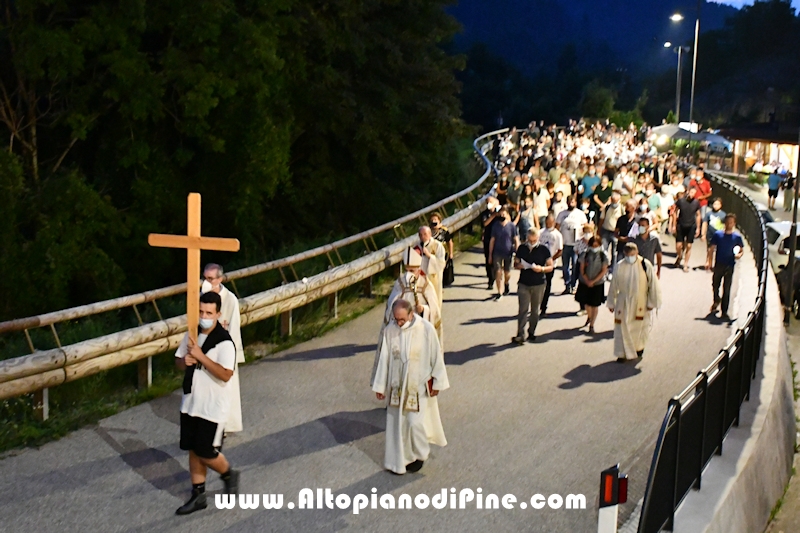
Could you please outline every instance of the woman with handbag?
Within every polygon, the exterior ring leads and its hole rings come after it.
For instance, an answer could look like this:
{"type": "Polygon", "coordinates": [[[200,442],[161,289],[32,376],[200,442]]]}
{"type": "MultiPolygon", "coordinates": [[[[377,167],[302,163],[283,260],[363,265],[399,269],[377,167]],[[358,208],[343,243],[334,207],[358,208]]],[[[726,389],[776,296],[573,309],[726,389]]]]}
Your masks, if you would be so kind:
{"type": "Polygon", "coordinates": [[[441,225],[441,219],[440,215],[435,213],[430,218],[430,225],[432,232],[432,237],[444,244],[446,253],[446,262],[442,277],[442,282],[443,286],[450,286],[454,281],[453,248],[453,242],[452,237],[447,228],[441,225]]]}
{"type": "Polygon", "coordinates": [[[589,241],[589,245],[580,264],[580,271],[579,284],[575,298],[579,303],[584,304],[587,312],[587,321],[585,326],[589,326],[588,334],[595,334],[594,325],[598,314],[599,308],[605,301],[605,279],[608,271],[609,261],[607,256],[603,249],[602,240],[599,236],[595,235],[589,241]]]}

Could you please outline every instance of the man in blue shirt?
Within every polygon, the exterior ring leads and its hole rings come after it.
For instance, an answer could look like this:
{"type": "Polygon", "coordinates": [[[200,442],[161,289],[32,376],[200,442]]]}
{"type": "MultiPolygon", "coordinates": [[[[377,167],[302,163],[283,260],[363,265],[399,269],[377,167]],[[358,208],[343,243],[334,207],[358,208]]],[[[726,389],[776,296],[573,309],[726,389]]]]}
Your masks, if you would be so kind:
{"type": "Polygon", "coordinates": [[[775,210],[775,205],[779,190],[781,185],[783,181],[783,177],[775,170],[769,175],[767,180],[768,188],[768,208],[771,210],[775,210]]]}
{"type": "Polygon", "coordinates": [[[744,244],[742,237],[736,230],[736,214],[728,213],[724,220],[724,230],[717,231],[713,236],[710,243],[715,256],[712,286],[714,297],[714,302],[709,312],[714,316],[721,304],[722,319],[727,321],[731,320],[728,314],[731,287],[734,269],[737,260],[743,256],[744,244]],[[722,285],[722,296],[719,295],[720,282],[722,285]]]}

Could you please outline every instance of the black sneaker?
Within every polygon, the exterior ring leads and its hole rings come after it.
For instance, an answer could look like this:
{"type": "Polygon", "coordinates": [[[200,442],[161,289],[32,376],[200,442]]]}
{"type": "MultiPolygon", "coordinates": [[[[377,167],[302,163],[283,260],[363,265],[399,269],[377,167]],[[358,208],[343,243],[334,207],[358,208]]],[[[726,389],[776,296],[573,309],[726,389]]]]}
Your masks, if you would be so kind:
{"type": "Polygon", "coordinates": [[[490,281],[487,286],[487,290],[492,290],[494,286],[494,283],[491,281],[490,281]]]}
{"type": "Polygon", "coordinates": [[[534,343],[536,340],[536,336],[531,334],[529,334],[527,338],[527,342],[532,343],[534,343]]]}
{"type": "Polygon", "coordinates": [[[640,350],[636,352],[638,358],[642,358],[644,350],[640,350]]]}
{"type": "Polygon", "coordinates": [[[200,510],[207,508],[207,500],[205,492],[201,493],[193,489],[191,497],[185,504],[176,510],[176,515],[187,515],[200,510]]]}
{"type": "Polygon", "coordinates": [[[239,488],[239,480],[240,472],[231,468],[228,473],[228,477],[223,479],[225,486],[225,494],[237,495],[239,488]]]}
{"type": "Polygon", "coordinates": [[[506,284],[505,287],[503,295],[509,295],[510,293],[510,289],[508,284],[506,284]]]}
{"type": "Polygon", "coordinates": [[[524,343],[524,337],[520,336],[516,336],[512,338],[512,342],[518,345],[523,345],[524,343]]]}

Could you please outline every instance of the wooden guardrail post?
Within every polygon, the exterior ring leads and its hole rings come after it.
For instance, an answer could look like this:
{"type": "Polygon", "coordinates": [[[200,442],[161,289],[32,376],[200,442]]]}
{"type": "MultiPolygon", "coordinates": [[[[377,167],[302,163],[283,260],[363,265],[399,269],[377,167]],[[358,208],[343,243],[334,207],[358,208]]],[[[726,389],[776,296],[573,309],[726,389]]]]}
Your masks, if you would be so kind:
{"type": "Polygon", "coordinates": [[[145,357],[137,362],[137,375],[138,373],[137,386],[138,390],[147,390],[152,384],[152,356],[145,357]]]}
{"type": "Polygon", "coordinates": [[[366,298],[371,298],[372,296],[372,276],[368,276],[364,281],[363,286],[363,296],[366,298]]]}
{"type": "Polygon", "coordinates": [[[292,336],[292,311],[291,309],[280,314],[280,333],[282,337],[292,336]]]}
{"type": "Polygon", "coordinates": [[[331,314],[334,319],[338,319],[338,291],[328,296],[328,310],[331,314]]]}
{"type": "Polygon", "coordinates": [[[43,421],[47,420],[49,417],[49,389],[45,388],[35,391],[33,394],[33,403],[34,415],[38,420],[43,421]]]}

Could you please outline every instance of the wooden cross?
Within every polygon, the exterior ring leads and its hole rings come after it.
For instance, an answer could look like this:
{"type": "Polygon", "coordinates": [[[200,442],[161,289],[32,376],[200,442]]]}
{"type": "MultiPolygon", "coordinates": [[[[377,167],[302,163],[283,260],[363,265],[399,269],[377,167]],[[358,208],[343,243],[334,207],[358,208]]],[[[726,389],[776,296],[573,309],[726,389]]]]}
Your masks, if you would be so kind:
{"type": "Polygon", "coordinates": [[[191,339],[196,341],[199,321],[200,273],[200,250],[211,250],[237,252],[241,246],[237,239],[206,237],[201,237],[201,195],[197,193],[189,193],[188,201],[187,235],[150,234],[148,238],[148,244],[153,247],[182,248],[187,250],[187,298],[186,303],[188,332],[191,339]]]}

